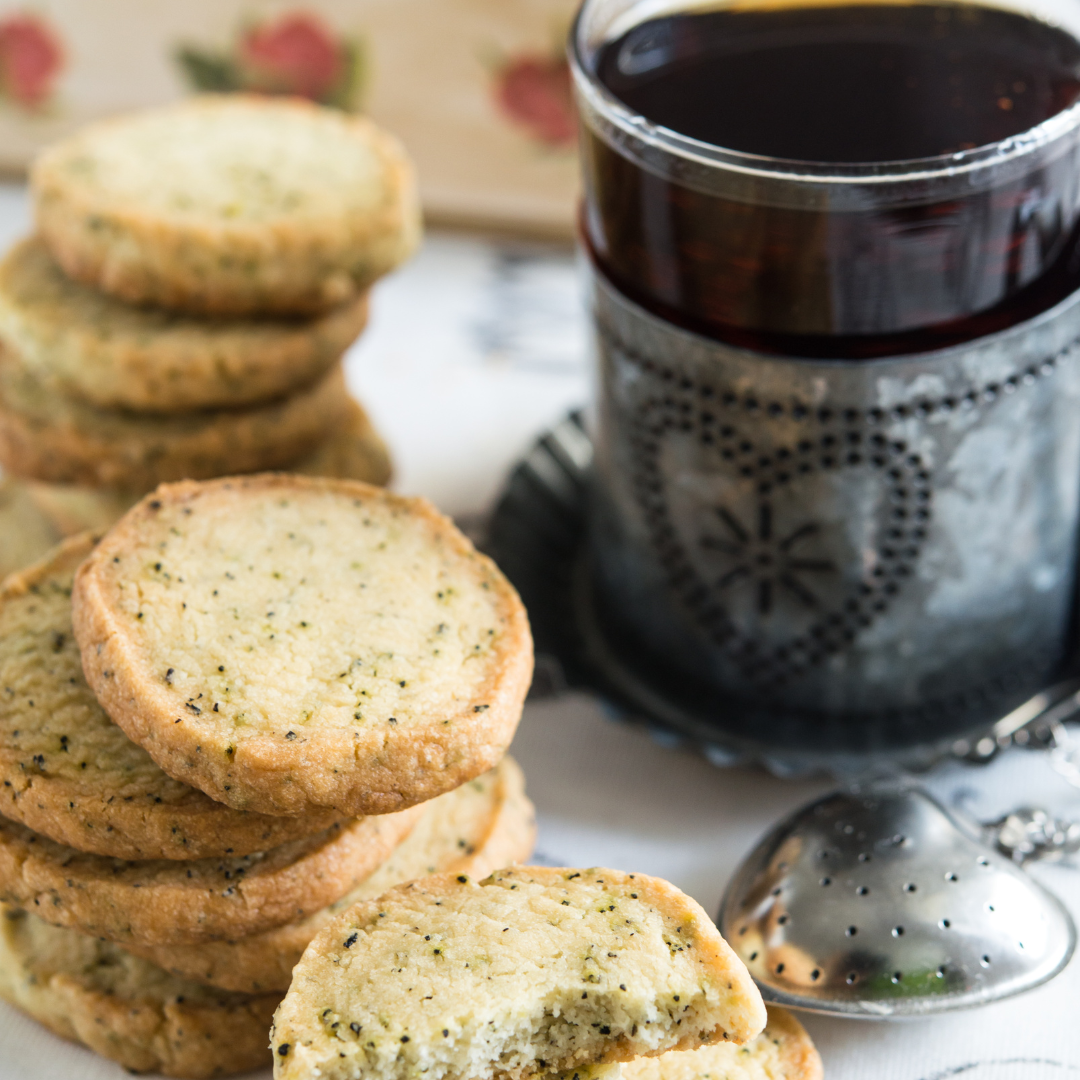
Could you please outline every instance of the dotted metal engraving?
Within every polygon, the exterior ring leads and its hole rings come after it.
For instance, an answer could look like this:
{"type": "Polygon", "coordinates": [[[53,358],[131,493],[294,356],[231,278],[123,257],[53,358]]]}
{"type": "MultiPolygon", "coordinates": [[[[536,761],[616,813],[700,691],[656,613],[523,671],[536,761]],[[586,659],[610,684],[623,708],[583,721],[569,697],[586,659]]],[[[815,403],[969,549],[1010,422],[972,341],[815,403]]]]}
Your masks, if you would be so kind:
{"type": "Polygon", "coordinates": [[[896,421],[922,421],[940,413],[981,410],[1053,373],[1065,353],[959,396],[922,400],[890,410],[808,406],[800,402],[762,401],[687,376],[634,352],[607,332],[606,344],[618,360],[632,364],[658,388],[642,397],[630,429],[633,489],[651,544],[671,590],[745,679],[763,691],[782,686],[844,651],[886,611],[915,571],[933,518],[934,475],[909,442],[891,437],[888,428],[896,421]],[[837,565],[836,527],[801,513],[790,493],[807,478],[859,468],[880,488],[872,521],[854,524],[872,538],[872,557],[863,566],[837,565]],[[673,437],[692,440],[705,454],[712,477],[730,479],[743,495],[705,499],[696,530],[676,528],[671,475],[663,460],[664,447],[673,437]]]}

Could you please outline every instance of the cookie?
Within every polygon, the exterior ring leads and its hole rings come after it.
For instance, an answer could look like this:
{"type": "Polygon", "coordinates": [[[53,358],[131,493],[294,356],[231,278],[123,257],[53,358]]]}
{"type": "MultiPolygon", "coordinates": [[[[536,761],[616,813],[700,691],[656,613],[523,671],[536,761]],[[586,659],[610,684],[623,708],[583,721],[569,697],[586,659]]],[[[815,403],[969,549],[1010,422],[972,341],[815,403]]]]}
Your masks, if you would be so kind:
{"type": "Polygon", "coordinates": [[[36,223],[50,250],[68,276],[129,302],[205,314],[269,312],[315,313],[349,301],[410,255],[419,241],[420,215],[412,168],[398,142],[368,120],[295,99],[211,95],[94,124],[42,153],[31,171],[36,223]]]}
{"type": "Polygon", "coordinates": [[[185,861],[165,860],[125,861],[80,852],[50,840],[14,822],[0,818],[0,900],[31,911],[48,922],[121,943],[180,944],[245,936],[306,917],[345,895],[385,860],[415,821],[420,811],[410,810],[398,814],[359,819],[257,854],[185,861]]]}
{"type": "Polygon", "coordinates": [[[640,1058],[622,1066],[622,1080],[821,1080],[823,1073],[821,1059],[806,1030],[791,1014],[777,1007],[769,1007],[766,1026],[759,1036],[741,1047],[725,1044],[717,1044],[690,1051],[674,1051],[655,1057],[640,1058]]]}
{"type": "Polygon", "coordinates": [[[495,770],[425,804],[422,818],[386,861],[372,875],[338,901],[306,919],[234,941],[183,946],[127,947],[137,955],[178,975],[194,978],[213,986],[245,992],[286,991],[291,983],[293,969],[311,940],[341,912],[358,901],[372,899],[403,882],[450,870],[479,878],[497,869],[529,858],[535,838],[534,809],[524,793],[524,779],[518,766],[506,757],[495,770]]]}
{"type": "Polygon", "coordinates": [[[22,482],[38,511],[45,516],[55,531],[63,537],[69,537],[86,532],[103,533],[146,493],[55,484],[27,480],[22,482]]]}
{"type": "Polygon", "coordinates": [[[365,484],[278,474],[164,486],[130,511],[105,537],[77,574],[72,617],[88,682],[111,717],[171,775],[238,809],[290,816],[331,809],[343,814],[387,813],[431,799],[488,770],[500,760],[516,728],[531,675],[532,647],[525,610],[508,580],[425,500],[404,498],[365,484]]]}
{"type": "Polygon", "coordinates": [[[200,478],[283,467],[317,447],[328,431],[348,421],[348,400],[340,364],[293,396],[244,409],[204,411],[166,417],[100,409],[49,389],[5,348],[0,354],[0,465],[15,476],[54,483],[149,491],[160,483],[185,478],[200,478]]]}
{"type": "MultiPolygon", "coordinates": [[[[389,482],[392,470],[388,449],[361,406],[350,398],[346,403],[347,413],[343,429],[329,436],[311,453],[288,466],[285,471],[308,475],[353,479],[380,485],[389,482]]],[[[103,532],[127,512],[147,492],[101,489],[27,481],[25,485],[38,509],[63,537],[87,531],[103,532]]]]}
{"type": "Polygon", "coordinates": [[[106,942],[53,926],[17,909],[2,907],[0,911],[0,998],[16,1006],[61,1037],[78,1042],[134,1072],[152,1072],[194,1080],[235,1074],[270,1064],[267,1034],[280,994],[248,995],[211,990],[197,983],[176,978],[106,942]]]}
{"type": "Polygon", "coordinates": [[[545,1080],[620,1080],[622,1073],[622,1065],[618,1063],[604,1064],[591,1063],[572,1069],[551,1073],[544,1074],[545,1080]]]}
{"type": "Polygon", "coordinates": [[[603,869],[581,870],[526,867],[498,872],[478,883],[463,874],[442,874],[401,886],[346,910],[315,938],[294,971],[293,983],[277,1012],[271,1037],[276,1077],[287,1080],[318,1075],[325,1080],[405,1076],[423,1070],[448,1080],[517,1080],[594,1062],[613,1062],[723,1041],[747,1043],[764,1028],[765,1008],[749,974],[699,905],[663,880],[603,869]]]}
{"type": "Polygon", "coordinates": [[[230,808],[167,776],[142,748],[131,742],[109,719],[86,684],[72,630],[70,597],[75,571],[94,547],[91,536],[69,539],[47,559],[7,579],[0,593],[0,813],[59,843],[87,852],[124,859],[197,859],[249,854],[322,831],[337,820],[332,812],[295,818],[249,814],[230,808]]]}
{"type": "Polygon", "coordinates": [[[318,317],[309,319],[197,318],[174,314],[161,309],[133,307],[69,279],[55,264],[40,238],[32,237],[16,245],[0,263],[0,337],[38,380],[99,408],[170,414],[208,409],[245,407],[284,396],[317,380],[336,363],[365,327],[368,299],[364,293],[318,317]]]}
{"type": "Polygon", "coordinates": [[[388,484],[392,475],[392,465],[389,450],[362,406],[351,397],[348,402],[349,414],[341,431],[324,440],[313,452],[291,465],[286,471],[305,475],[357,480],[381,486],[388,484]]]}
{"type": "Polygon", "coordinates": [[[0,479],[0,581],[9,574],[26,566],[45,555],[60,540],[60,533],[38,507],[23,483],[9,479],[0,479]]]}

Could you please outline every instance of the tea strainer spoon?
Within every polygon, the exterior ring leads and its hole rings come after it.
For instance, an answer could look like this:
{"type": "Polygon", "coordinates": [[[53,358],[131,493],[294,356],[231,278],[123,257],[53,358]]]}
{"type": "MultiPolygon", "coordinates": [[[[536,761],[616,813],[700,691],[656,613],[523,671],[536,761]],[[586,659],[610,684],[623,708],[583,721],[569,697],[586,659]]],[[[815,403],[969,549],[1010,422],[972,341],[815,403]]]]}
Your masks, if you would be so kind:
{"type": "MultiPolygon", "coordinates": [[[[748,856],[729,885],[718,920],[721,931],[747,966],[767,1002],[818,1012],[878,1019],[913,1017],[988,1003],[1028,990],[1050,979],[1065,967],[1076,946],[1076,928],[1064,906],[1017,865],[1027,857],[1058,856],[1080,850],[1080,826],[1058,822],[1045,812],[1027,808],[1012,812],[974,836],[923,789],[904,779],[884,778],[854,785],[805,807],[773,829],[748,856]]],[[[1046,716],[1057,726],[1047,743],[1067,762],[1072,761],[1061,721],[1080,709],[1080,693],[1034,709],[1029,702],[1027,722],[1012,729],[1032,732],[1046,716]],[[1066,714],[1063,702],[1072,699],[1072,710],[1066,714]]]]}

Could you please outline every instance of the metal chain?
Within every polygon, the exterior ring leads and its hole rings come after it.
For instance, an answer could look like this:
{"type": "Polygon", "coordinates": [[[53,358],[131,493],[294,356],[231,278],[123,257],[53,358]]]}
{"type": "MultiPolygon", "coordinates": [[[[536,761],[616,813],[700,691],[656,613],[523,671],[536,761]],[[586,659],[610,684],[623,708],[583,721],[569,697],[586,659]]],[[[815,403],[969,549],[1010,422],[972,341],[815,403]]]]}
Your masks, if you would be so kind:
{"type": "Polygon", "coordinates": [[[1052,724],[1051,731],[1053,742],[1050,752],[1052,766],[1069,784],[1080,789],[1080,742],[1072,738],[1062,722],[1052,724]]]}
{"type": "Polygon", "coordinates": [[[1014,745],[1032,749],[1052,748],[1056,729],[1064,730],[1063,723],[1080,713],[1080,680],[1075,679],[1054,685],[1039,693],[996,722],[988,734],[974,741],[960,740],[952,746],[954,756],[975,764],[988,764],[1002,751],[1014,745]]]}
{"type": "Polygon", "coordinates": [[[1022,807],[983,827],[984,841],[1018,863],[1033,860],[1057,861],[1080,852],[1080,822],[1070,822],[1056,818],[1040,808],[1022,807]]]}
{"type": "MultiPolygon", "coordinates": [[[[1080,790],[1080,742],[1069,733],[1064,723],[1080,714],[1080,682],[1075,680],[1052,687],[1036,696],[997,722],[989,734],[972,744],[965,742],[954,747],[954,754],[971,763],[986,764],[1003,750],[1011,746],[1048,751],[1051,767],[1070,784],[1080,790]]],[[[1080,822],[1061,819],[1040,808],[1022,807],[997,820],[983,825],[983,840],[1018,863],[1030,860],[1057,861],[1080,852],[1080,822]]]]}

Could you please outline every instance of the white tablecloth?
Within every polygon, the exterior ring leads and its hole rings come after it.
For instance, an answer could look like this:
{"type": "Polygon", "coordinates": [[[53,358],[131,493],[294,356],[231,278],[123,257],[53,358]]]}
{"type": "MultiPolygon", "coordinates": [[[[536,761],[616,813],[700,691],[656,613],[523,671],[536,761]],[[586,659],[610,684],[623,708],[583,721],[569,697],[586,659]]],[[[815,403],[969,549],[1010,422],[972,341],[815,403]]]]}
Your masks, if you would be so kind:
{"type": "MultiPolygon", "coordinates": [[[[447,234],[431,236],[420,257],[376,290],[371,329],[349,357],[349,381],[387,437],[396,458],[398,489],[422,493],[469,525],[490,505],[508,468],[540,431],[588,395],[584,324],[572,257],[568,253],[447,234]]],[[[826,782],[779,780],[750,769],[719,770],[688,751],[658,745],[643,732],[609,720],[598,702],[576,695],[528,706],[514,748],[539,812],[538,860],[565,865],[603,865],[665,876],[715,913],[724,887],[739,860],[775,819],[828,789],[826,782]]],[[[1061,1080],[1080,1076],[1080,960],[1052,983],[1013,1001],[938,1019],[891,1024],[804,1018],[821,1051],[829,1080],[1061,1080]]],[[[1022,804],[1034,803],[1080,819],[1080,793],[1058,778],[1039,754],[1016,751],[986,768],[945,765],[927,780],[937,796],[983,820],[1022,804]]],[[[0,1006],[0,1080],[119,1080],[123,1070],[77,1047],[65,1045],[13,1010],[0,1006]]],[[[1080,867],[1042,864],[1033,871],[1080,916],[1080,867]]],[[[0,247],[27,229],[25,198],[20,188],[0,186],[0,247]]]]}

